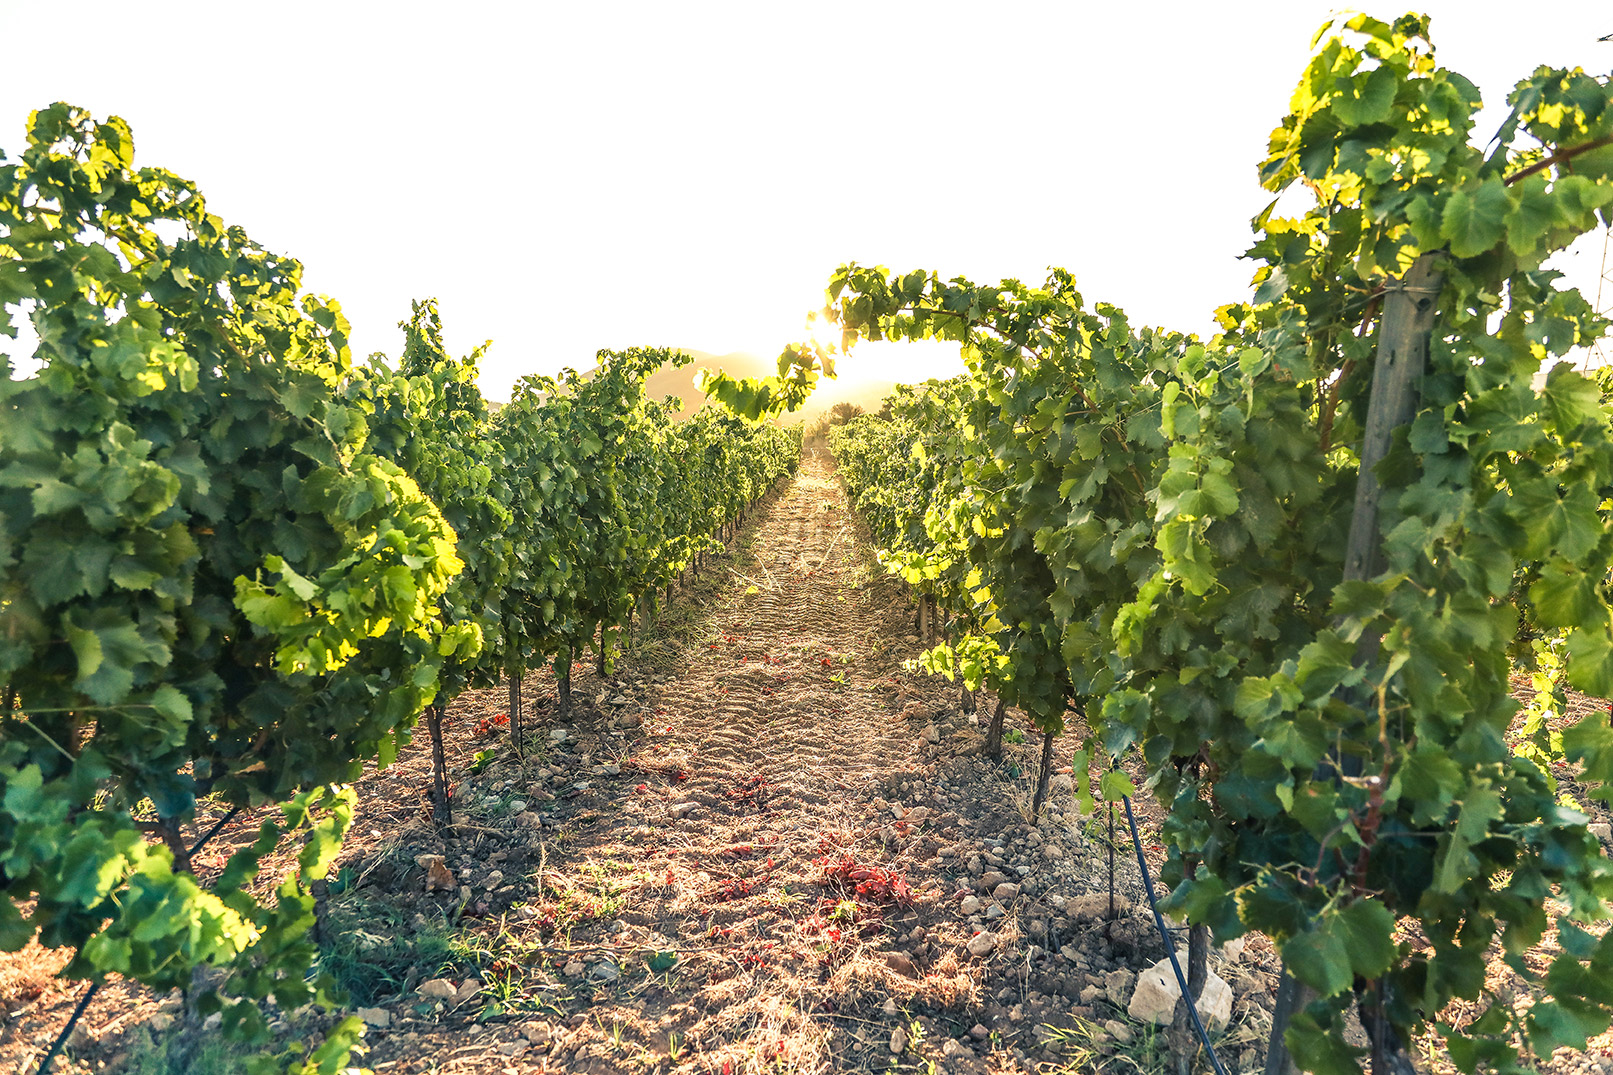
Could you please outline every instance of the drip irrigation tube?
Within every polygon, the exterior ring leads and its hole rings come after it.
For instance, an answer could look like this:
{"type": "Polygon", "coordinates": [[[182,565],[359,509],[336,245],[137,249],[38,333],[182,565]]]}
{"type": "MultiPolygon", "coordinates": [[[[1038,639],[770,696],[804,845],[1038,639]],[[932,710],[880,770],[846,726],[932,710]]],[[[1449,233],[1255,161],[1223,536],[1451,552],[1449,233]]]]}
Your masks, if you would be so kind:
{"type": "Polygon", "coordinates": [[[1182,997],[1188,1000],[1187,1010],[1193,1026],[1212,1064],[1217,1075],[1226,1075],[1201,1021],[1197,1010],[1196,999],[1191,996],[1186,977],[1177,958],[1172,938],[1157,905],[1157,898],[1143,851],[1129,796],[1123,796],[1125,811],[1147,896],[1157,929],[1166,946],[1169,960],[1180,987],[1182,997]]]}

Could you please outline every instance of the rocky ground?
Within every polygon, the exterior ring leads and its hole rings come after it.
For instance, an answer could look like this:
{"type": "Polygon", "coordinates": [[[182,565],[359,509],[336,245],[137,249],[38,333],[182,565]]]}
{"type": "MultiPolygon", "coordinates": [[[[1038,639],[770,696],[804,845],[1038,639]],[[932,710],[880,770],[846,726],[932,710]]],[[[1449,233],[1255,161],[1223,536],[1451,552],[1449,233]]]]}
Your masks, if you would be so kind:
{"type": "MultiPolygon", "coordinates": [[[[964,711],[956,687],[905,667],[921,651],[908,596],[877,566],[826,459],[809,457],[800,476],[758,507],[730,550],[680,588],[672,610],[608,676],[578,675],[573,712],[557,714],[551,677],[527,679],[529,747],[517,758],[507,739],[503,689],[464,696],[449,713],[455,824],[441,831],[429,821],[427,751],[418,748],[360,783],[361,810],[324,902],[325,959],[369,1027],[360,1064],[377,1072],[630,1072],[654,1075],[733,1075],[757,1071],[1152,1072],[1168,1066],[1163,1035],[1145,1013],[1151,968],[1166,952],[1147,909],[1125,825],[1078,815],[1065,766],[1040,819],[1028,808],[1040,749],[1016,713],[1002,760],[982,757],[981,715],[964,711]]],[[[60,1071],[238,1071],[239,1061],[205,1033],[185,1035],[180,1001],[114,983],[91,1002],[60,1071]]],[[[65,1021],[82,987],[50,978],[60,960],[33,948],[0,964],[0,1062],[27,1071],[65,1021]]],[[[1215,1002],[1217,1050],[1229,1072],[1260,1070],[1277,969],[1269,943],[1252,937],[1211,957],[1226,994],[1215,1002]]],[[[317,1034],[330,1015],[274,1012],[279,1045],[317,1034]]],[[[1596,1065],[1606,1050],[1559,1057],[1558,1070],[1596,1065]]],[[[214,862],[254,825],[244,818],[225,833],[214,862]]]]}

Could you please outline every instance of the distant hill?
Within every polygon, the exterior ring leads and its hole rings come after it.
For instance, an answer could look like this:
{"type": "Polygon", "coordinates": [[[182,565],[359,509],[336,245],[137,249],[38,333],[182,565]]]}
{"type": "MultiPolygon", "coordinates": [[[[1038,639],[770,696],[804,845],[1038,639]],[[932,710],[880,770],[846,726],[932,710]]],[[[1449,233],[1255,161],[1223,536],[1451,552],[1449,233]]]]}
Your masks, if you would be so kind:
{"type": "Polygon", "coordinates": [[[694,362],[680,368],[665,365],[648,378],[645,388],[646,397],[658,400],[668,395],[680,397],[683,405],[676,415],[680,420],[692,416],[704,402],[705,396],[694,386],[700,370],[724,371],[737,378],[768,376],[776,372],[776,365],[756,356],[742,352],[717,355],[690,349],[681,349],[694,356],[694,362]]]}

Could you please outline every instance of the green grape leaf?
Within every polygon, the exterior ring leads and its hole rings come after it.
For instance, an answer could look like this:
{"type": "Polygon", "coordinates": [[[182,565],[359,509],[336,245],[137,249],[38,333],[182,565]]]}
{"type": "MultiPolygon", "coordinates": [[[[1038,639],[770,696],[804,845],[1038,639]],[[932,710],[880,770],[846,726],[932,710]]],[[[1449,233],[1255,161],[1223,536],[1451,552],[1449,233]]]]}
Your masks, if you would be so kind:
{"type": "Polygon", "coordinates": [[[1511,208],[1506,189],[1500,179],[1491,177],[1472,190],[1459,190],[1452,193],[1445,204],[1439,236],[1450,242],[1452,254],[1460,258],[1474,257],[1491,249],[1502,238],[1505,215],[1511,208]]]}

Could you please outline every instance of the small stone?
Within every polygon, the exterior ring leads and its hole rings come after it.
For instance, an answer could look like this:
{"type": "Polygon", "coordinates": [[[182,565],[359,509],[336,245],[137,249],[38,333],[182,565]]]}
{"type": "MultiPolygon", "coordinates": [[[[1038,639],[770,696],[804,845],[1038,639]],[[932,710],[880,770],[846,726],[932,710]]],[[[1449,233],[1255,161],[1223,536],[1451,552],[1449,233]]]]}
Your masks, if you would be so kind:
{"type": "Polygon", "coordinates": [[[504,876],[503,871],[495,870],[491,871],[483,883],[483,887],[488,890],[492,890],[498,888],[504,880],[504,876]]]}
{"type": "Polygon", "coordinates": [[[450,1000],[457,994],[457,988],[451,980],[438,978],[426,981],[420,984],[416,991],[418,995],[427,1000],[450,1000]]]}
{"type": "Polygon", "coordinates": [[[1016,898],[1020,893],[1020,884],[1005,882],[996,886],[991,892],[994,899],[1005,902],[1016,898]]]}
{"type": "Polygon", "coordinates": [[[1126,1007],[1136,980],[1135,974],[1128,969],[1121,968],[1104,975],[1104,986],[1107,997],[1112,1004],[1122,1009],[1126,1007]]]}
{"type": "Polygon", "coordinates": [[[1008,877],[995,869],[981,875],[976,884],[977,889],[984,893],[991,893],[998,885],[1008,882],[1008,877]]]}
{"type": "Polygon", "coordinates": [[[988,920],[995,920],[1004,916],[1005,912],[999,904],[993,903],[986,909],[985,916],[988,920]]]}
{"type": "Polygon", "coordinates": [[[460,984],[453,1001],[456,1005],[464,1003],[475,996],[483,988],[483,984],[479,979],[468,978],[460,984]]]}
{"type": "Polygon", "coordinates": [[[391,1016],[390,1012],[383,1008],[360,1008],[355,1012],[365,1024],[377,1028],[386,1028],[390,1026],[391,1016]]]}
{"type": "Polygon", "coordinates": [[[457,886],[457,879],[453,873],[440,858],[427,867],[425,882],[425,891],[429,892],[444,891],[453,891],[457,886]]]}
{"type": "Polygon", "coordinates": [[[1133,1039],[1133,1033],[1127,1025],[1116,1019],[1110,1019],[1103,1024],[1104,1028],[1113,1039],[1121,1044],[1129,1044],[1133,1039]]]}
{"type": "Polygon", "coordinates": [[[414,857],[414,861],[416,865],[422,868],[430,869],[434,865],[438,865],[443,864],[445,860],[443,855],[437,854],[421,854],[414,857]]]}
{"type": "Polygon", "coordinates": [[[969,1036],[977,1041],[986,1041],[989,1037],[989,1031],[984,1025],[977,1023],[969,1029],[969,1036]]]}
{"type": "Polygon", "coordinates": [[[998,942],[998,936],[990,931],[982,931],[969,939],[965,947],[970,955],[981,957],[988,955],[994,950],[998,942]]]}
{"type": "Polygon", "coordinates": [[[910,978],[919,978],[919,973],[911,958],[901,952],[889,952],[884,955],[885,962],[890,969],[900,975],[910,978]]]}
{"type": "Polygon", "coordinates": [[[589,978],[597,981],[608,982],[614,981],[620,977],[620,970],[616,963],[609,959],[603,959],[594,965],[589,972],[589,978]]]}
{"type": "Polygon", "coordinates": [[[898,1012],[898,1006],[892,997],[887,999],[881,1010],[886,1017],[894,1017],[898,1012]]]}
{"type": "Polygon", "coordinates": [[[170,1028],[175,1021],[175,1017],[169,1013],[160,1011],[153,1014],[147,1021],[147,1026],[154,1032],[160,1033],[170,1028]]]}
{"type": "Polygon", "coordinates": [[[971,1050],[955,1039],[947,1038],[942,1046],[941,1051],[944,1059],[955,1059],[961,1056],[972,1054],[971,1050]]]}
{"type": "Polygon", "coordinates": [[[892,1030],[889,1042],[889,1049],[892,1054],[899,1055],[905,1051],[908,1043],[908,1035],[904,1027],[898,1026],[892,1030]]]}
{"type": "Polygon", "coordinates": [[[683,819],[690,815],[697,806],[695,802],[689,801],[673,804],[669,810],[669,815],[675,819],[683,819]]]}
{"type": "Polygon", "coordinates": [[[525,811],[528,807],[528,801],[521,799],[513,799],[509,805],[509,812],[513,814],[518,814],[525,811]]]}
{"type": "Polygon", "coordinates": [[[940,731],[935,724],[930,724],[925,727],[921,733],[921,739],[925,742],[931,744],[939,744],[941,737],[940,731]]]}
{"type": "Polygon", "coordinates": [[[571,978],[576,978],[581,976],[584,972],[586,968],[582,962],[574,958],[567,963],[563,969],[564,976],[571,978]]]}
{"type": "Polygon", "coordinates": [[[1606,822],[1599,822],[1588,825],[1588,831],[1594,837],[1603,842],[1608,842],[1613,839],[1613,826],[1606,822]]]}
{"type": "Polygon", "coordinates": [[[968,895],[960,903],[960,911],[966,915],[972,915],[978,913],[982,907],[982,901],[977,897],[973,895],[968,895]]]}

